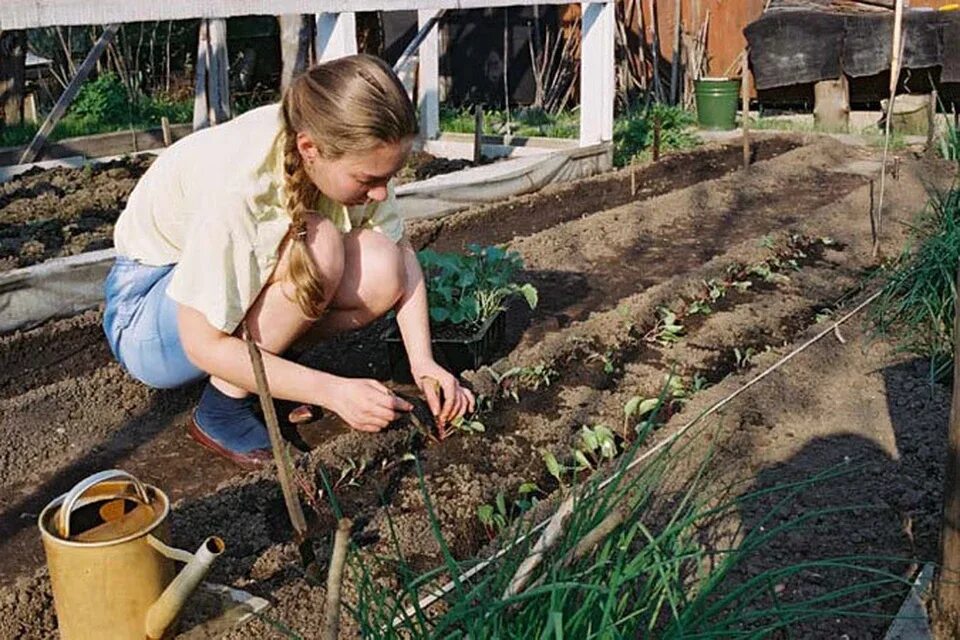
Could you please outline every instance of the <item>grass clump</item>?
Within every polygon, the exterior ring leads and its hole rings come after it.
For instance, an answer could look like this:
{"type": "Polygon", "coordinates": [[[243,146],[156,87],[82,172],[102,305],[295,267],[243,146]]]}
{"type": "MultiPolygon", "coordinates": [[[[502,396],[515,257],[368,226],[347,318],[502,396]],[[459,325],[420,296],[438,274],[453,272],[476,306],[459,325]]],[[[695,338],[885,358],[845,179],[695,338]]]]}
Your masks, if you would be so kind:
{"type": "Polygon", "coordinates": [[[914,228],[913,241],[894,262],[881,271],[883,282],[882,294],[872,307],[870,320],[877,335],[893,338],[905,350],[929,359],[932,378],[943,380],[951,373],[955,337],[953,331],[957,272],[960,261],[960,187],[941,193],[934,193],[928,205],[920,215],[914,228]]]}
{"type": "Polygon", "coordinates": [[[960,130],[951,123],[947,123],[944,134],[939,140],[938,151],[940,156],[945,159],[956,162],[960,162],[960,130]]]}
{"type": "MultiPolygon", "coordinates": [[[[579,137],[579,110],[567,110],[554,115],[538,107],[524,107],[507,112],[503,110],[484,110],[483,119],[483,133],[493,135],[512,135],[526,137],[544,137],[572,139],[579,137]]],[[[453,108],[441,105],[440,114],[440,130],[455,133],[473,133],[475,129],[475,115],[471,108],[453,108]]]]}

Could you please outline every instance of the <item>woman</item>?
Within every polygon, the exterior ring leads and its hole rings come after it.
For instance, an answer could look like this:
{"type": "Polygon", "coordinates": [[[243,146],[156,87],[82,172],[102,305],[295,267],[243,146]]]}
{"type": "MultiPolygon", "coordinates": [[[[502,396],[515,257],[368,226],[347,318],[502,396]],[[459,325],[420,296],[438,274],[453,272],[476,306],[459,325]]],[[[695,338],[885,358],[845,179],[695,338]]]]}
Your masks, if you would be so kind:
{"type": "Polygon", "coordinates": [[[243,466],[254,467],[271,458],[267,430],[254,410],[256,385],[242,333],[244,325],[262,350],[273,397],[328,408],[357,430],[376,433],[412,407],[375,380],[343,378],[311,369],[284,358],[282,354],[302,339],[321,339],[365,325],[394,309],[414,376],[440,424],[474,410],[474,396],[432,359],[424,279],[410,243],[404,238],[390,179],[403,166],[417,132],[416,114],[402,85],[387,65],[373,56],[355,55],[316,66],[292,81],[280,104],[259,108],[225,124],[189,135],[162,153],[135,187],[115,229],[116,262],[107,279],[104,327],[113,353],[130,374],[154,388],[174,388],[210,376],[188,431],[202,445],[243,466]]]}

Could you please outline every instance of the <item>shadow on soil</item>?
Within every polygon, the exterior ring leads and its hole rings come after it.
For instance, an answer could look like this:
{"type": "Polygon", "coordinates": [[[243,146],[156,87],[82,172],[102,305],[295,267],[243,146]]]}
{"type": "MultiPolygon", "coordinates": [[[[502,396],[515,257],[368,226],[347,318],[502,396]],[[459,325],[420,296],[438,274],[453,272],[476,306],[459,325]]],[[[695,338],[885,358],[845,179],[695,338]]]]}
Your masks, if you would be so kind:
{"type": "MultiPolygon", "coordinates": [[[[888,414],[893,427],[898,457],[892,457],[872,439],[851,433],[813,439],[791,458],[762,469],[741,500],[740,515],[745,531],[761,527],[767,531],[786,522],[804,520],[773,538],[741,565],[734,580],[739,583],[766,570],[789,567],[820,559],[846,557],[854,564],[879,567],[907,579],[923,561],[936,558],[949,395],[928,383],[926,362],[917,360],[883,368],[888,414]],[[784,500],[788,492],[774,489],[793,483],[802,485],[792,498],[784,500]],[[813,482],[815,476],[832,472],[840,475],[813,482]]],[[[877,617],[832,617],[805,623],[798,637],[881,637],[904,596],[900,591],[890,594],[890,585],[871,592],[860,592],[856,597],[882,596],[866,608],[877,617]]],[[[770,606],[813,599],[835,590],[876,579],[873,575],[845,567],[828,570],[812,567],[771,586],[770,606]]]]}

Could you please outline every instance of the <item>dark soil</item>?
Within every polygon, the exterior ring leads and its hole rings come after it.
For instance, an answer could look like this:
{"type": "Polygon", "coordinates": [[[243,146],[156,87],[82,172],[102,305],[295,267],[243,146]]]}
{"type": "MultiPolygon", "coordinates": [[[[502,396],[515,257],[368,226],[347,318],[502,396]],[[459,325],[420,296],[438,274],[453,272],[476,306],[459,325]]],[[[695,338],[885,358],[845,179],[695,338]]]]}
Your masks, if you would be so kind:
{"type": "MultiPolygon", "coordinates": [[[[484,369],[465,377],[494,401],[481,435],[458,434],[436,444],[412,427],[400,425],[375,437],[348,430],[331,414],[290,433],[306,451],[298,466],[315,483],[321,469],[338,484],[334,492],[370,552],[392,553],[384,504],[390,504],[396,546],[425,569],[439,562],[439,547],[427,533],[424,499],[405,453],[418,453],[442,530],[456,556],[469,558],[488,543],[475,511],[502,492],[512,506],[522,482],[553,486],[539,455],[544,448],[565,460],[582,424],[621,424],[625,401],[634,395],[655,396],[671,370],[689,385],[696,375],[712,382],[660,428],[667,435],[812,334],[814,317],[857,287],[871,266],[868,179],[844,169],[853,161],[875,159],[875,152],[822,141],[802,147],[792,140],[747,173],[733,172],[740,147],[704,150],[710,180],[703,181],[696,152],[658,178],[657,195],[615,200],[629,173],[580,182],[561,195],[555,191],[465,213],[414,231],[437,248],[459,247],[465,239],[484,243],[505,241],[525,259],[527,279],[539,286],[541,304],[533,313],[512,307],[500,371],[519,366],[522,372],[498,387],[484,369]],[[684,329],[676,342],[657,341],[659,308],[675,310],[684,329]],[[729,290],[707,315],[690,312],[694,300],[703,300],[711,281],[729,290]],[[544,223],[533,212],[564,211],[544,223]],[[592,188],[598,207],[577,199],[592,188]]],[[[93,313],[0,338],[0,430],[0,538],[5,558],[0,571],[0,638],[44,638],[54,634],[55,623],[34,517],[48,501],[93,470],[124,467],[172,495],[173,543],[190,549],[215,532],[229,547],[210,577],[272,601],[271,617],[309,639],[322,624],[323,588],[309,585],[301,576],[279,489],[270,472],[243,473],[211,457],[184,438],[184,426],[198,390],[148,391],[130,379],[112,362],[98,331],[99,314],[93,313]]],[[[764,557],[742,567],[740,577],[771,566],[831,555],[871,554],[929,559],[935,556],[949,392],[927,385],[925,367],[866,339],[855,325],[842,330],[846,344],[828,337],[729,406],[702,443],[693,442],[690,465],[713,448],[718,481],[744,492],[817,474],[849,459],[859,470],[810,489],[785,516],[820,507],[859,505],[858,509],[810,522],[774,543],[764,557]]],[[[903,225],[925,202],[924,184],[948,184],[955,172],[949,165],[904,156],[899,181],[890,181],[883,248],[892,253],[904,244],[903,225]]],[[[342,374],[383,376],[388,372],[380,325],[333,340],[302,357],[307,362],[342,374]]],[[[880,638],[888,621],[881,618],[829,618],[790,631],[802,638],[880,638]]],[[[801,575],[780,590],[786,599],[844,585],[849,576],[801,575]]],[[[275,628],[258,619],[227,635],[231,638],[282,638],[275,628]]],[[[745,526],[757,523],[771,506],[758,501],[738,514],[745,526]]],[[[334,517],[323,507],[317,516],[329,532],[334,517]]],[[[886,602],[877,611],[890,616],[899,603],[886,602]]],[[[185,629],[203,617],[195,611],[186,615],[185,629]]]]}

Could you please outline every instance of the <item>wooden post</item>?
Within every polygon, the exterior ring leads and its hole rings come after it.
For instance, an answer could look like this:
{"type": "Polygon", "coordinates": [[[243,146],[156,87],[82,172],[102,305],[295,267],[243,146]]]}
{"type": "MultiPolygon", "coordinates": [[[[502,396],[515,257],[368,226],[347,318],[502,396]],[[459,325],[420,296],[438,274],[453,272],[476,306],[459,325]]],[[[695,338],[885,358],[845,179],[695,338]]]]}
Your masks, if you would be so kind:
{"type": "Polygon", "coordinates": [[[483,133],[483,109],[482,105],[478,104],[475,107],[475,120],[474,143],[474,154],[473,159],[474,165],[479,165],[483,159],[482,145],[483,133]]]}
{"type": "Polygon", "coordinates": [[[673,55],[671,69],[670,99],[671,105],[677,105],[679,101],[678,97],[679,89],[679,76],[681,44],[682,22],[682,0],[675,0],[675,12],[674,16],[675,24],[673,47],[673,55]]]}
{"type": "Polygon", "coordinates": [[[23,30],[0,30],[0,120],[4,126],[19,125],[24,121],[25,78],[25,61],[27,49],[27,32],[23,30]]]}
{"type": "Polygon", "coordinates": [[[221,123],[229,119],[231,112],[229,102],[229,65],[226,41],[226,19],[203,19],[199,26],[193,125],[193,129],[196,130],[221,123]]]}
{"type": "Polygon", "coordinates": [[[751,159],[749,132],[749,120],[750,116],[749,101],[750,97],[749,92],[749,57],[748,52],[745,48],[743,55],[743,60],[741,70],[741,88],[742,110],[742,117],[741,121],[742,127],[743,149],[743,167],[745,170],[749,168],[751,159]]]}
{"type": "Polygon", "coordinates": [[[614,48],[615,32],[615,3],[611,1],[602,3],[581,3],[582,10],[580,88],[581,101],[580,122],[580,145],[585,146],[612,140],[614,101],[616,89],[614,48]]]}
{"type": "Polygon", "coordinates": [[[119,28],[120,24],[112,24],[107,26],[79,68],[76,74],[59,98],[51,111],[29,145],[20,158],[20,164],[33,162],[52,130],[62,117],[77,94],[81,85],[95,66],[97,61],[114,37],[119,28]]]}
{"type": "Polygon", "coordinates": [[[653,133],[652,158],[653,162],[659,161],[660,155],[662,124],[659,112],[653,114],[653,133]]]}
{"type": "MultiPolygon", "coordinates": [[[[941,637],[960,638],[960,351],[957,347],[960,343],[960,305],[955,302],[954,335],[954,369],[952,399],[948,436],[948,447],[944,483],[944,502],[940,541],[940,562],[935,585],[936,607],[939,620],[937,627],[941,637]]],[[[958,269],[957,281],[960,292],[960,269],[958,269]]]]}
{"type": "Polygon", "coordinates": [[[352,12],[342,12],[340,13],[321,13],[316,15],[316,48],[315,57],[317,62],[322,62],[357,53],[356,22],[356,15],[352,12]]]}
{"type": "Polygon", "coordinates": [[[278,16],[280,31],[282,65],[281,82],[281,90],[285,90],[294,77],[308,68],[313,58],[314,50],[314,28],[312,16],[307,16],[300,14],[289,14],[278,16]]]}
{"type": "Polygon", "coordinates": [[[850,101],[849,96],[849,83],[847,77],[841,73],[840,79],[820,81],[815,84],[814,120],[818,129],[828,132],[847,132],[849,128],[850,101]]]}
{"type": "Polygon", "coordinates": [[[172,143],[172,136],[169,119],[165,116],[161,118],[161,127],[162,131],[163,143],[165,147],[169,147],[172,143]]]}
{"type": "Polygon", "coordinates": [[[434,18],[437,12],[433,10],[418,10],[418,25],[420,30],[428,29],[419,47],[419,60],[417,82],[417,90],[421,135],[427,141],[438,137],[440,133],[439,116],[439,29],[435,27],[431,28],[427,25],[436,24],[434,18]]]}

